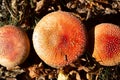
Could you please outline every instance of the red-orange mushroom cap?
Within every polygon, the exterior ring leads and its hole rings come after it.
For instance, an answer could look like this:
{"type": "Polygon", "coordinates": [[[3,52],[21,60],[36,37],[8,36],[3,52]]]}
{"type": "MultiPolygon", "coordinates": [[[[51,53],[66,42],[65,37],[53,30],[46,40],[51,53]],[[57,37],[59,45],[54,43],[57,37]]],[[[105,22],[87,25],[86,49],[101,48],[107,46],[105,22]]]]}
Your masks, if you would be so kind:
{"type": "Polygon", "coordinates": [[[20,64],[25,61],[25,60],[28,56],[30,48],[29,40],[26,33],[21,29],[12,25],[6,25],[2,27],[0,27],[0,64],[6,67],[8,68],[6,69],[10,69],[20,64]]]}
{"type": "Polygon", "coordinates": [[[96,60],[97,61],[102,65],[107,66],[112,66],[117,65],[120,61],[120,27],[116,25],[109,23],[102,23],[98,25],[96,25],[94,35],[95,33],[95,37],[94,48],[93,55],[92,55],[96,60]]]}
{"type": "Polygon", "coordinates": [[[58,68],[63,67],[71,63],[77,59],[78,57],[79,56],[83,54],[86,44],[86,33],[83,25],[81,21],[71,14],[67,12],[60,11],[56,11],[56,12],[49,13],[49,14],[45,16],[39,21],[34,30],[33,35],[33,44],[36,52],[41,59],[47,64],[53,67],[58,68]]]}

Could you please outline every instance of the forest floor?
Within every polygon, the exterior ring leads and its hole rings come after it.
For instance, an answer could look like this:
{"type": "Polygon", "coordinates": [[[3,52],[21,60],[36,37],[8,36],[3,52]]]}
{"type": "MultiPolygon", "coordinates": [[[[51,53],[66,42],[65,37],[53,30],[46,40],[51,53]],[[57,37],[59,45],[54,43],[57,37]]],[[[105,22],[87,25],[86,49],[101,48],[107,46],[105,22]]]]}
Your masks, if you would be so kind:
{"type": "Polygon", "coordinates": [[[32,34],[35,26],[40,19],[47,14],[54,11],[60,10],[68,12],[70,12],[80,19],[83,23],[85,26],[87,31],[91,30],[94,26],[100,23],[112,23],[120,26],[120,0],[0,0],[0,26],[10,24],[14,25],[19,26],[25,30],[29,37],[31,43],[31,47],[30,54],[26,61],[18,67],[12,70],[8,70],[4,67],[0,65],[0,80],[119,80],[120,78],[120,65],[118,65],[110,67],[102,66],[94,60],[89,52],[90,51],[85,51],[85,54],[81,56],[80,57],[77,61],[61,69],[56,69],[51,67],[47,65],[39,58],[34,50],[32,43],[32,34]]]}

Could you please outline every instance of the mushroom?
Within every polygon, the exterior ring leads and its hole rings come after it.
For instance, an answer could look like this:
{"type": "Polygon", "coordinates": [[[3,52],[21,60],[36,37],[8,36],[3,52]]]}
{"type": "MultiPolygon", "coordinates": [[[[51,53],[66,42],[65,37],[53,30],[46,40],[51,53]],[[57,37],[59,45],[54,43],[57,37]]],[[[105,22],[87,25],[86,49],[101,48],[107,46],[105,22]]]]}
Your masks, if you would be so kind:
{"type": "Polygon", "coordinates": [[[82,55],[85,49],[86,43],[86,32],[84,27],[81,21],[74,16],[70,13],[62,11],[58,11],[50,13],[42,18],[38,23],[34,29],[33,36],[33,44],[36,52],[41,59],[47,64],[52,67],[57,68],[63,67],[75,61],[81,55],[82,55]]]}
{"type": "Polygon", "coordinates": [[[25,61],[25,60],[28,56],[30,48],[29,40],[26,33],[21,29],[12,25],[6,25],[2,27],[0,27],[0,48],[1,46],[0,51],[0,64],[6,67],[8,68],[6,69],[11,69],[25,61]]]}
{"type": "Polygon", "coordinates": [[[102,23],[100,24],[95,26],[94,33],[95,37],[93,38],[95,38],[94,43],[94,48],[93,55],[92,55],[96,60],[97,61],[102,65],[105,66],[112,66],[117,65],[120,61],[120,27],[116,25],[109,23],[102,23]]]}

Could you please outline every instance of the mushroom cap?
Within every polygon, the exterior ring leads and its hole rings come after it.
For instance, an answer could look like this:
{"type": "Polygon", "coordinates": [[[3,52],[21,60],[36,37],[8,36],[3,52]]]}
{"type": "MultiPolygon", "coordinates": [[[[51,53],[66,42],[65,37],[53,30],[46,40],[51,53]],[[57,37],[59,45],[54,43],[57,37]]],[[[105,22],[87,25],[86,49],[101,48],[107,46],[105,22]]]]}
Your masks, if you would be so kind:
{"type": "Polygon", "coordinates": [[[26,33],[19,28],[11,25],[6,25],[2,27],[0,27],[0,47],[1,45],[0,52],[0,64],[8,68],[9,69],[10,69],[20,64],[24,61],[25,61],[25,60],[28,56],[30,48],[29,40],[26,33]]]}
{"type": "Polygon", "coordinates": [[[94,48],[93,55],[92,55],[96,60],[97,61],[102,65],[107,66],[112,66],[117,65],[120,61],[120,28],[116,25],[109,23],[101,23],[103,24],[96,25],[94,35],[95,33],[95,37],[94,48]]]}
{"type": "Polygon", "coordinates": [[[84,27],[81,21],[71,14],[67,12],[60,11],[56,11],[56,12],[49,13],[49,14],[45,16],[39,21],[34,30],[33,35],[33,44],[36,52],[41,59],[47,64],[55,68],[58,68],[63,67],[71,63],[77,59],[78,57],[79,56],[83,54],[86,44],[86,36],[84,27]]]}

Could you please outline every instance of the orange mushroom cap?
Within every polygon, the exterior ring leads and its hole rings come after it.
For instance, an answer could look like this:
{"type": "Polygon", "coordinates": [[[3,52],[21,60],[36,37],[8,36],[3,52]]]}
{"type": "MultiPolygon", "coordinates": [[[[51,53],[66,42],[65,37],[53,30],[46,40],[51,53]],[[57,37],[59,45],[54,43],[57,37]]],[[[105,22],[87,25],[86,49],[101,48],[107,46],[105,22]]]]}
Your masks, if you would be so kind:
{"type": "Polygon", "coordinates": [[[21,31],[23,30],[19,28],[11,25],[6,25],[2,27],[0,27],[0,47],[1,45],[0,52],[0,64],[8,68],[9,69],[14,67],[20,64],[24,61],[25,61],[25,60],[28,56],[30,48],[29,40],[25,32],[21,31]]]}
{"type": "Polygon", "coordinates": [[[58,68],[62,67],[69,64],[74,61],[78,58],[78,56],[82,55],[86,45],[86,36],[84,27],[81,21],[71,14],[67,12],[59,11],[54,12],[50,13],[41,19],[36,26],[33,33],[33,44],[36,52],[41,59],[47,64],[53,67],[58,68]]]}
{"type": "Polygon", "coordinates": [[[95,37],[94,48],[93,55],[92,55],[96,60],[97,61],[102,65],[107,66],[112,66],[117,65],[120,61],[120,28],[116,25],[108,23],[103,23],[98,25],[95,27],[95,31],[94,35],[95,33],[95,37]]]}

